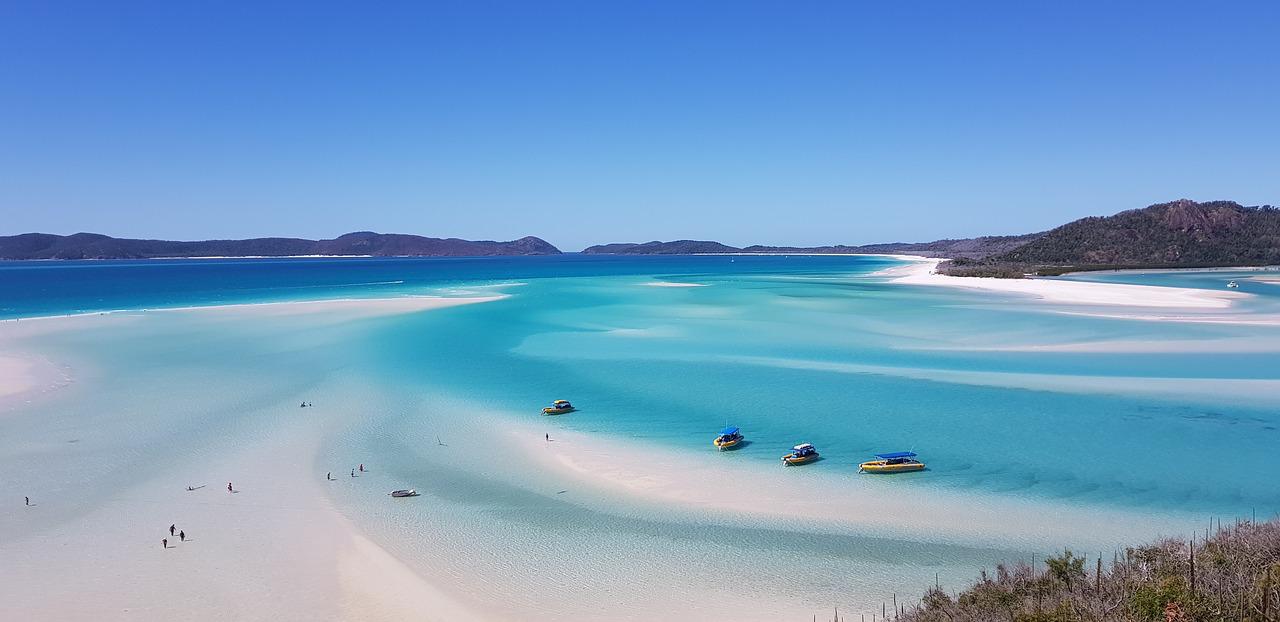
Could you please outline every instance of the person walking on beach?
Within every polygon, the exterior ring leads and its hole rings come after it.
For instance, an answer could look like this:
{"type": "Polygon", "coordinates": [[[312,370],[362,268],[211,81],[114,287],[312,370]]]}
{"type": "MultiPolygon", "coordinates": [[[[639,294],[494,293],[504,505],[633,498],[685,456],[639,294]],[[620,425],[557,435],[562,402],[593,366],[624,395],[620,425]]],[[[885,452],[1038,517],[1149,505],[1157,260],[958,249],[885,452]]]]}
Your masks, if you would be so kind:
{"type": "Polygon", "coordinates": [[[361,462],[359,465],[359,470],[362,474],[364,471],[363,465],[361,462]]]}
{"type": "Polygon", "coordinates": [[[327,472],[326,477],[327,481],[332,481],[332,479],[331,472],[327,472]]]}
{"type": "Polygon", "coordinates": [[[354,468],[351,472],[351,476],[352,478],[356,477],[354,468]]]}
{"type": "Polygon", "coordinates": [[[172,524],[169,528],[170,534],[171,536],[175,535],[175,526],[176,525],[172,524]]]}
{"type": "Polygon", "coordinates": [[[180,541],[185,542],[185,532],[183,531],[179,531],[179,535],[180,541]]]}
{"type": "Polygon", "coordinates": [[[230,482],[228,482],[227,487],[228,492],[234,492],[233,490],[232,483],[230,482]]]}
{"type": "Polygon", "coordinates": [[[545,433],[545,435],[544,435],[547,442],[551,441],[550,440],[549,437],[549,433],[545,433]]]}
{"type": "Polygon", "coordinates": [[[162,539],[162,548],[168,549],[168,542],[167,537],[166,539],[162,539]]]}
{"type": "Polygon", "coordinates": [[[25,505],[28,506],[30,506],[29,496],[24,496],[25,505]]]}

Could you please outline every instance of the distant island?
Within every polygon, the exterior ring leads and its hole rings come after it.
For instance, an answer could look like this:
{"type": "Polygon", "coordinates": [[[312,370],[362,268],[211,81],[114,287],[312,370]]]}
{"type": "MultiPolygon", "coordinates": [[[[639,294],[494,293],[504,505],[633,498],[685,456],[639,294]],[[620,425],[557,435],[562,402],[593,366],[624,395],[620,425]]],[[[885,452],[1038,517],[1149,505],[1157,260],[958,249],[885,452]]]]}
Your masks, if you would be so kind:
{"type": "Polygon", "coordinates": [[[1280,265],[1280,209],[1269,205],[1248,207],[1229,201],[1197,202],[1185,199],[1122,212],[1113,216],[1083,218],[1045,232],[1013,236],[995,236],[916,243],[891,243],[854,246],[792,247],[760,246],[734,247],[711,241],[682,240],[667,242],[621,243],[593,246],[582,252],[592,254],[819,253],[889,253],[912,254],[949,259],[938,266],[939,272],[955,276],[985,276],[1020,278],[1029,275],[1051,275],[1077,271],[1131,268],[1175,268],[1280,265]]]}
{"type": "Polygon", "coordinates": [[[0,259],[19,260],[46,259],[126,259],[204,257],[365,256],[389,257],[394,256],[496,256],[561,254],[560,250],[546,241],[532,236],[505,242],[433,238],[414,235],[353,232],[332,239],[312,240],[296,238],[260,238],[240,240],[173,241],[116,238],[100,234],[80,233],[66,236],[38,233],[0,237],[0,259]]]}
{"type": "MultiPolygon", "coordinates": [[[[1044,232],[1010,236],[990,236],[922,242],[806,247],[756,245],[737,247],[703,239],[595,245],[581,251],[585,254],[653,255],[728,254],[910,254],[947,259],[937,267],[941,273],[957,276],[988,276],[1010,278],[1102,269],[1258,266],[1280,264],[1280,209],[1269,205],[1248,207],[1229,201],[1196,202],[1184,199],[1102,217],[1086,217],[1044,232]]],[[[560,250],[537,236],[504,242],[433,238],[415,235],[356,232],[330,239],[262,238],[239,240],[174,241],[117,238],[85,232],[66,236],[38,233],[0,237],[0,259],[126,259],[196,257],[393,256],[497,256],[561,254],[560,250]]]]}
{"type": "Polygon", "coordinates": [[[712,241],[682,240],[666,242],[654,241],[642,243],[618,243],[592,246],[581,251],[585,254],[665,255],[698,254],[783,254],[792,253],[823,254],[914,254],[933,257],[985,257],[1015,248],[1043,234],[1031,234],[1019,236],[993,236],[963,239],[947,239],[921,243],[884,243],[855,246],[841,245],[806,247],[755,245],[743,247],[735,247],[712,241]]]}

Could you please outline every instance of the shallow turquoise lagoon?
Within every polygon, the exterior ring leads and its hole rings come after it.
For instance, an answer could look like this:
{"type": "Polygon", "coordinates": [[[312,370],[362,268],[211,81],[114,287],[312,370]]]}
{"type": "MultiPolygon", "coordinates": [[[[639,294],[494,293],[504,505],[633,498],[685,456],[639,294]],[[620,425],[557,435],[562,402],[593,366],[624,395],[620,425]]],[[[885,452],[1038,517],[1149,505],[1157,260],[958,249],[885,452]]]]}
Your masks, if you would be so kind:
{"type": "MultiPolygon", "coordinates": [[[[197,314],[130,312],[112,330],[54,333],[19,345],[67,362],[81,375],[67,392],[0,420],[0,471],[57,501],[47,502],[48,529],[110,497],[134,474],[168,469],[193,453],[213,455],[297,413],[298,395],[352,414],[347,424],[326,432],[317,472],[361,455],[378,464],[368,491],[333,502],[384,546],[392,542],[410,565],[435,577],[452,573],[439,551],[462,552],[497,601],[518,592],[527,606],[556,612],[563,584],[582,587],[581,609],[609,600],[624,607],[664,593],[683,603],[740,591],[764,602],[854,606],[869,611],[893,589],[973,576],[977,568],[1079,542],[1111,546],[1050,513],[1066,504],[1086,515],[1094,508],[1152,519],[1127,531],[1152,536],[1171,523],[1196,528],[1209,517],[1270,516],[1280,510],[1280,329],[1275,325],[1153,321],[1091,315],[1009,295],[897,284],[876,272],[898,264],[880,257],[565,257],[441,260],[398,259],[30,263],[0,264],[0,313],[9,318],[222,304],[416,295],[504,297],[489,302],[336,324],[278,317],[222,319],[197,314]],[[903,494],[1045,508],[1043,541],[902,537],[806,523],[764,522],[709,511],[606,503],[565,494],[537,473],[509,473],[501,455],[442,461],[437,439],[489,433],[472,419],[535,426],[537,436],[571,430],[640,451],[678,452],[747,469],[776,468],[785,449],[801,441],[817,444],[825,460],[784,476],[857,483],[856,463],[877,452],[914,450],[928,462],[929,470],[876,481],[903,494]],[[739,451],[717,455],[709,443],[725,424],[741,426],[750,443],[739,451]],[[423,503],[385,505],[385,490],[408,482],[424,493],[423,503]],[[555,398],[572,399],[580,411],[561,417],[540,417],[540,407],[555,398]],[[56,465],[39,457],[56,450],[56,465]]],[[[1092,274],[1073,278],[1214,289],[1257,273],[1092,274]]],[[[1261,316],[1280,310],[1279,285],[1249,280],[1241,310],[1261,316]]],[[[0,541],[14,534],[0,521],[0,541]]]]}

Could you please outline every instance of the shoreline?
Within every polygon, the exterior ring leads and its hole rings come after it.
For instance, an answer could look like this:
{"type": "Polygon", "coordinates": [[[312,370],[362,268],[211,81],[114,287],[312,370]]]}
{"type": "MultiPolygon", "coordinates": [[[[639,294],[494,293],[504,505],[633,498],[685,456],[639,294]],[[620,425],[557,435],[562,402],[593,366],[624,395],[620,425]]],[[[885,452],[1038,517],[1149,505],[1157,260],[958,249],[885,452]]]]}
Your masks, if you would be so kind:
{"type": "Polygon", "coordinates": [[[1191,528],[1192,523],[1176,519],[1151,519],[1149,510],[1088,506],[1083,509],[1041,498],[1032,503],[989,495],[976,505],[968,495],[935,488],[902,488],[889,478],[858,473],[854,464],[815,466],[822,472],[808,473],[779,466],[775,472],[760,464],[733,460],[732,452],[714,452],[708,439],[706,455],[689,456],[680,451],[651,444],[641,448],[628,441],[571,429],[560,429],[545,443],[537,426],[490,415],[481,426],[547,474],[558,475],[590,488],[595,499],[585,503],[610,505],[608,499],[681,513],[707,513],[720,520],[750,521],[824,533],[842,533],[904,541],[989,548],[1053,548],[1068,537],[1045,528],[1045,507],[1059,506],[1052,514],[1073,517],[1080,533],[1090,533],[1090,546],[1111,546],[1124,541],[1134,532],[1123,528],[1139,516],[1146,518],[1144,532],[1177,533],[1191,528]],[[883,521],[886,514],[901,517],[890,524],[883,521]]]}
{"type": "MultiPolygon", "coordinates": [[[[405,565],[385,543],[375,542],[332,502],[336,485],[358,485],[360,478],[327,484],[317,477],[323,441],[360,418],[356,411],[339,403],[298,414],[298,401],[357,393],[360,387],[339,387],[311,396],[312,389],[254,406],[250,427],[234,427],[176,454],[162,451],[137,481],[125,470],[103,479],[101,472],[87,479],[55,477],[40,484],[18,484],[30,498],[30,507],[4,505],[0,518],[7,527],[0,549],[13,572],[0,572],[11,596],[0,603],[0,618],[87,620],[119,617],[164,620],[186,618],[193,610],[238,619],[479,620],[485,617],[405,565]],[[170,536],[167,550],[155,551],[171,522],[188,533],[185,541],[170,536]],[[109,491],[83,489],[92,480],[109,487],[109,491]],[[226,492],[225,482],[234,482],[236,494],[226,492]]],[[[263,318],[308,314],[308,326],[320,328],[339,322],[496,300],[504,296],[476,298],[429,298],[271,303],[180,309],[209,319],[212,312],[263,318]]],[[[61,331],[99,332],[140,316],[112,313],[107,324],[95,324],[78,315],[60,321],[10,323],[0,327],[0,378],[20,377],[19,371],[41,359],[40,338],[61,331]]],[[[33,458],[102,450],[94,437],[68,444],[44,440],[49,429],[16,447],[33,458]]],[[[26,426],[47,415],[43,404],[30,411],[25,406],[1,413],[26,426]]],[[[25,383],[21,392],[0,396],[0,401],[34,394],[25,383]]],[[[92,373],[107,383],[116,374],[105,368],[92,373]]],[[[219,411],[238,402],[230,397],[209,408],[219,411]]],[[[120,419],[110,426],[128,430],[130,423],[120,419]]],[[[107,413],[119,407],[104,402],[107,413]]]]}
{"type": "MultiPolygon", "coordinates": [[[[1219,311],[1229,309],[1234,303],[1251,298],[1250,294],[1228,291],[1218,292],[1198,289],[1044,278],[1006,279],[987,277],[958,277],[936,273],[936,266],[944,260],[915,258],[909,264],[880,271],[876,276],[889,277],[892,283],[908,285],[936,286],[1012,294],[1029,297],[1039,302],[1069,305],[1158,309],[1186,312],[1219,311]]],[[[1127,315],[1123,316],[1142,320],[1151,316],[1127,315]]]]}

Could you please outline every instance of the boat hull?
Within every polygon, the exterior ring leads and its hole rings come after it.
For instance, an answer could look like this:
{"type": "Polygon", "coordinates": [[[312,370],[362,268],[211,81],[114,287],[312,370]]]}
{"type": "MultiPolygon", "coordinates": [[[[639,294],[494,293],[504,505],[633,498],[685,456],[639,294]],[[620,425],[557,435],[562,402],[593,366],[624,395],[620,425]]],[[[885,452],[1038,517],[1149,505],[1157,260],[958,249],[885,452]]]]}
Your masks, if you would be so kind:
{"type": "Polygon", "coordinates": [[[860,471],[867,473],[878,474],[886,474],[908,472],[922,471],[926,468],[925,464],[920,462],[896,464],[887,464],[881,461],[872,461],[860,464],[860,471]]]}
{"type": "Polygon", "coordinates": [[[718,438],[713,441],[713,444],[721,451],[733,449],[739,446],[743,439],[742,437],[732,439],[724,440],[718,438]]]}
{"type": "Polygon", "coordinates": [[[817,453],[806,456],[786,456],[782,458],[782,460],[785,466],[795,466],[807,464],[817,461],[820,457],[817,453]]]}
{"type": "Polygon", "coordinates": [[[545,415],[559,415],[568,413],[572,412],[576,409],[572,407],[566,408],[553,408],[549,407],[543,409],[542,413],[545,415]]]}

